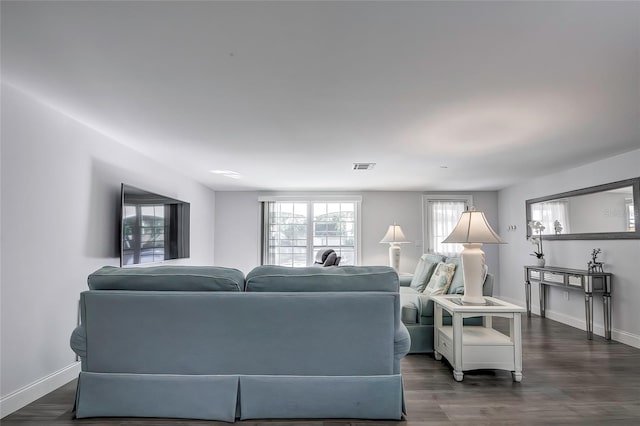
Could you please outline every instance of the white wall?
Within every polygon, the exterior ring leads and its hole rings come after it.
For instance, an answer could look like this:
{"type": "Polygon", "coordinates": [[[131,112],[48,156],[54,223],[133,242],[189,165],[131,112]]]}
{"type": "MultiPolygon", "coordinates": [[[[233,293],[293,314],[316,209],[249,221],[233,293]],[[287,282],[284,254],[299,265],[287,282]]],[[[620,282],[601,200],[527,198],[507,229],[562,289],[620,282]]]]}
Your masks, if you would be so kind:
{"type": "Polygon", "coordinates": [[[258,197],[258,192],[230,192],[218,191],[216,195],[215,222],[215,254],[214,261],[215,265],[236,268],[243,271],[245,275],[259,263],[260,229],[260,215],[258,197]]]}
{"type": "Polygon", "coordinates": [[[34,396],[49,376],[74,364],[75,357],[69,346],[69,337],[76,324],[79,293],[87,288],[86,280],[89,273],[104,265],[119,265],[118,229],[120,182],[126,183],[191,203],[191,259],[173,262],[193,264],[212,264],[214,255],[214,226],[215,192],[123,146],[67,116],[10,87],[2,85],[1,225],[1,378],[2,416],[29,402],[28,394],[34,396]]]}
{"type": "MultiPolygon", "coordinates": [[[[343,193],[331,192],[326,195],[362,195],[361,214],[361,263],[365,265],[388,265],[388,245],[379,243],[390,224],[397,223],[401,225],[406,236],[412,243],[402,245],[400,272],[413,272],[419,258],[423,252],[422,233],[422,192],[382,192],[369,191],[358,193],[343,193]]],[[[216,212],[215,261],[217,265],[235,267],[246,273],[259,264],[259,248],[260,222],[258,196],[267,194],[256,192],[216,192],[216,212]]],[[[497,192],[468,192],[473,195],[476,208],[484,211],[491,225],[498,231],[497,192]]],[[[489,267],[491,271],[498,271],[498,246],[485,245],[484,249],[489,267]]],[[[299,192],[290,193],[278,192],[267,195],[305,195],[299,192]]]]}
{"type": "MultiPolygon", "coordinates": [[[[534,262],[534,258],[529,256],[534,247],[526,241],[525,200],[636,177],[640,175],[640,149],[556,174],[541,177],[501,190],[498,197],[500,222],[503,228],[510,225],[518,226],[515,232],[502,232],[501,236],[509,241],[509,245],[500,248],[500,269],[501,283],[499,295],[525,306],[523,266],[534,262]]],[[[543,241],[543,247],[548,266],[556,266],[585,269],[593,248],[601,248],[603,253],[598,258],[605,263],[605,271],[613,273],[612,296],[612,338],[640,348],[640,240],[601,240],[543,241]]],[[[547,317],[584,329],[585,325],[583,296],[578,292],[570,292],[568,301],[564,300],[563,289],[550,288],[547,297],[547,317]]],[[[603,320],[602,299],[596,295],[594,302],[594,332],[603,336],[603,320]]],[[[539,313],[538,284],[532,284],[532,311],[539,313]]]]}

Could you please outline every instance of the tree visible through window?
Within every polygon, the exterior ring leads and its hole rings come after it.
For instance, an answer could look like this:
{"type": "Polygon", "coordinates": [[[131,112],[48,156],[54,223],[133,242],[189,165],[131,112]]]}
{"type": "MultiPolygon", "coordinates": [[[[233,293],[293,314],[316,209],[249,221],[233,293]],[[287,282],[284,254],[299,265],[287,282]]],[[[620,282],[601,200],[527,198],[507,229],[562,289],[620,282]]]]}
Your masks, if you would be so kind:
{"type": "Polygon", "coordinates": [[[123,265],[152,262],[157,262],[165,260],[165,205],[151,205],[129,204],[124,206],[123,235],[123,265]]]}
{"type": "Polygon", "coordinates": [[[306,266],[312,264],[317,252],[329,248],[334,249],[341,258],[340,265],[355,265],[357,257],[357,226],[356,222],[358,202],[354,201],[342,201],[338,202],[324,201],[269,201],[264,204],[263,212],[265,216],[263,234],[263,264],[268,264],[297,267],[306,266]]]}

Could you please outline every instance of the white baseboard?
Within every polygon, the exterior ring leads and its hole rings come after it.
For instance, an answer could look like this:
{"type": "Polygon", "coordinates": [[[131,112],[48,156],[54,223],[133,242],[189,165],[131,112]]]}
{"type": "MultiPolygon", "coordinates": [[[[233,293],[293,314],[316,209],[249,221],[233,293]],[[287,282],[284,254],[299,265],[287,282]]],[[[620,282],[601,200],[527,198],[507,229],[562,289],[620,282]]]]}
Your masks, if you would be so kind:
{"type": "MultiPolygon", "coordinates": [[[[546,309],[545,313],[545,317],[582,330],[586,333],[586,328],[585,317],[577,318],[561,313],[546,309]]],[[[637,348],[640,348],[640,336],[612,327],[611,332],[611,336],[612,340],[637,348]]],[[[604,337],[604,326],[594,323],[594,334],[599,336],[604,337]]],[[[520,300],[511,299],[506,297],[498,296],[499,298],[514,304],[519,305],[524,307],[526,305],[520,300]]],[[[540,310],[538,304],[532,304],[531,310],[533,314],[540,315],[540,310]]]]}
{"type": "Polygon", "coordinates": [[[68,383],[78,377],[81,369],[80,362],[76,362],[36,381],[1,398],[0,401],[0,418],[3,418],[58,388],[68,383]]]}

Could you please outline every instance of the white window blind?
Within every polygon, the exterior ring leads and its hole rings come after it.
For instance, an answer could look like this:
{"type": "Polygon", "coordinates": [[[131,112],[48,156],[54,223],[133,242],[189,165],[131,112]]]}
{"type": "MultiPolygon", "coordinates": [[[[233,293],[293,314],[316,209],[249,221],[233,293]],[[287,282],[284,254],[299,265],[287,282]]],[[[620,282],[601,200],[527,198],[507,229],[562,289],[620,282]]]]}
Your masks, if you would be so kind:
{"type": "Polygon", "coordinates": [[[564,234],[571,233],[569,219],[569,204],[567,200],[555,200],[546,202],[536,203],[531,205],[531,219],[535,221],[540,221],[545,228],[542,234],[555,234],[556,220],[563,230],[558,232],[564,234]]]}
{"type": "Polygon", "coordinates": [[[425,196],[423,208],[424,212],[424,244],[425,252],[449,255],[457,254],[461,252],[463,248],[462,244],[452,244],[454,243],[443,244],[442,242],[452,231],[460,218],[462,213],[472,205],[472,199],[471,195],[456,196],[439,195],[435,196],[425,196]]]}

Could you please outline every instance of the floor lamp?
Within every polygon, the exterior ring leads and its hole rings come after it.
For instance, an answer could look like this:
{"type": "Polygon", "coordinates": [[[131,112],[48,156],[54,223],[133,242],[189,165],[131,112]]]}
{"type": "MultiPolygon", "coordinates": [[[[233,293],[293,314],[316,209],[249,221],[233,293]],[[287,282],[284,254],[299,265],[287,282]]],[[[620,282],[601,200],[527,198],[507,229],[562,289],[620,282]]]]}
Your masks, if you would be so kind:
{"type": "Polygon", "coordinates": [[[394,268],[399,273],[400,255],[400,244],[409,243],[404,234],[400,226],[396,224],[392,224],[394,225],[390,225],[386,233],[380,243],[390,243],[389,252],[389,262],[390,266],[394,268]]]}
{"type": "Polygon", "coordinates": [[[462,243],[464,248],[461,254],[464,284],[464,294],[462,298],[462,302],[469,303],[482,304],[486,301],[482,296],[483,282],[485,259],[484,253],[481,248],[483,243],[492,243],[496,244],[505,243],[491,227],[488,223],[483,212],[472,210],[463,212],[457,224],[451,233],[442,243],[462,243]]]}

